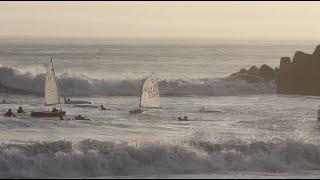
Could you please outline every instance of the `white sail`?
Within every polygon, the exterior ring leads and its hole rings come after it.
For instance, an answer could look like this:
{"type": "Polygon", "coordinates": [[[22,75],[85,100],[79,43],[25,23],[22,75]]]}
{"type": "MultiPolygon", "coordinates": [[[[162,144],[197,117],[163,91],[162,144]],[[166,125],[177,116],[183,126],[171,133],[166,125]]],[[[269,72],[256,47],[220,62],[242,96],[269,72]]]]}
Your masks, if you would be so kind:
{"type": "Polygon", "coordinates": [[[52,59],[51,62],[49,65],[46,76],[45,87],[45,105],[51,105],[58,104],[60,103],[60,99],[59,95],[58,86],[55,75],[53,67],[52,59]]]}
{"type": "Polygon", "coordinates": [[[158,86],[157,81],[153,72],[145,81],[142,87],[141,97],[140,102],[140,107],[160,107],[160,99],[158,86]]]}

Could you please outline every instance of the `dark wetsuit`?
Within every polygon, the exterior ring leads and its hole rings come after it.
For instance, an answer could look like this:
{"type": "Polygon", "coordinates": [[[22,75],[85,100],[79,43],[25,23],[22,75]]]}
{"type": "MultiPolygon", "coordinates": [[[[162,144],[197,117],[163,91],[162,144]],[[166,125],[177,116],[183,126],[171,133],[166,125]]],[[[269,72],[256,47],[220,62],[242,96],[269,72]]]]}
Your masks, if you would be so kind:
{"type": "Polygon", "coordinates": [[[20,107],[17,111],[17,113],[24,113],[23,109],[21,108],[20,107]]]}
{"type": "Polygon", "coordinates": [[[2,115],[5,116],[10,117],[13,116],[17,116],[10,111],[2,115]]]}

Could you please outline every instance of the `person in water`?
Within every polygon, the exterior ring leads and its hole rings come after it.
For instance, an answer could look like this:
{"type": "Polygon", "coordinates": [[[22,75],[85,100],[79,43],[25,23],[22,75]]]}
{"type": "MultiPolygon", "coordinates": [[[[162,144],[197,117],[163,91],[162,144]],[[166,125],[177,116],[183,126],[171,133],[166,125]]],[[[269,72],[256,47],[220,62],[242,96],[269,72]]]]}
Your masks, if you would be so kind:
{"type": "Polygon", "coordinates": [[[76,118],[74,119],[79,120],[90,120],[90,119],[83,117],[80,115],[74,117],[76,118]]]}
{"type": "Polygon", "coordinates": [[[199,110],[201,111],[204,111],[205,110],[205,106],[201,106],[203,107],[199,110]]]}
{"type": "Polygon", "coordinates": [[[180,117],[178,117],[178,120],[181,121],[187,121],[188,119],[187,115],[186,117],[185,115],[183,119],[180,117]]]}
{"type": "Polygon", "coordinates": [[[4,116],[11,117],[12,116],[16,116],[16,115],[12,113],[11,109],[8,109],[8,112],[2,115],[4,116]]]}
{"type": "Polygon", "coordinates": [[[75,117],[76,120],[81,120],[85,118],[80,115],[78,115],[76,116],[75,117]]]}
{"type": "Polygon", "coordinates": [[[23,111],[22,107],[18,107],[20,108],[17,110],[17,113],[24,113],[24,109],[23,111]]]}
{"type": "Polygon", "coordinates": [[[106,109],[103,105],[99,106],[101,107],[101,110],[106,110],[106,109]]]}
{"type": "Polygon", "coordinates": [[[6,103],[5,99],[4,101],[3,99],[2,103],[6,103]]]}
{"type": "Polygon", "coordinates": [[[53,112],[58,112],[58,110],[54,107],[52,111],[53,112]]]}

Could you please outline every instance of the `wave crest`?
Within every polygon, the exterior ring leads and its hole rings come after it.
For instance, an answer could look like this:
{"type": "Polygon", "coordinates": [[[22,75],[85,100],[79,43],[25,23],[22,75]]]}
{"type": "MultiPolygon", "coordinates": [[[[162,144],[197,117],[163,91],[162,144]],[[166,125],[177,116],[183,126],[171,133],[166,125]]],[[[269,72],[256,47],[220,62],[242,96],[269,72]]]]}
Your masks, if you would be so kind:
{"type": "MultiPolygon", "coordinates": [[[[255,82],[248,82],[245,77],[237,76],[235,77],[230,77],[218,79],[205,78],[191,79],[161,80],[159,82],[160,95],[165,96],[190,96],[194,95],[213,96],[233,95],[250,94],[255,94],[276,93],[276,85],[273,81],[269,82],[266,82],[260,79],[256,79],[255,82]]],[[[63,74],[57,77],[60,87],[60,91],[63,96],[78,95],[99,95],[122,96],[138,96],[142,81],[135,79],[126,79],[122,80],[108,79],[94,79],[84,76],[79,76],[68,74],[63,74]]],[[[36,74],[29,72],[23,72],[17,69],[5,67],[0,67],[0,79],[1,83],[10,88],[26,91],[43,95],[45,78],[45,74],[36,74]]]]}
{"type": "Polygon", "coordinates": [[[47,142],[18,145],[16,144],[2,144],[0,147],[0,177],[10,178],[61,177],[65,178],[76,177],[90,177],[124,175],[139,175],[187,173],[210,173],[222,171],[247,171],[270,172],[286,172],[298,170],[320,170],[320,146],[316,145],[290,141],[279,143],[256,142],[252,143],[240,142],[236,144],[232,142],[217,144],[205,141],[188,141],[181,143],[147,143],[141,144],[106,142],[88,139],[75,144],[68,141],[47,142]]]}

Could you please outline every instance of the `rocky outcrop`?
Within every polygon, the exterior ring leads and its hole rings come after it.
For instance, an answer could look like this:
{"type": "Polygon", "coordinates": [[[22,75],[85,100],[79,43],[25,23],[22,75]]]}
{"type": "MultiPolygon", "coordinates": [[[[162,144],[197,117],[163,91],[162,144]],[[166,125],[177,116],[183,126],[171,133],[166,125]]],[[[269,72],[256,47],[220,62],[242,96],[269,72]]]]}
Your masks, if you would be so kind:
{"type": "Polygon", "coordinates": [[[261,66],[258,72],[259,76],[268,81],[273,80],[276,78],[276,71],[267,65],[266,66],[265,64],[261,66]]]}
{"type": "Polygon", "coordinates": [[[252,83],[260,81],[266,81],[268,82],[272,80],[276,80],[278,72],[278,70],[276,69],[274,69],[269,66],[265,64],[258,68],[255,66],[251,66],[248,70],[246,69],[242,69],[238,72],[231,75],[231,77],[233,77],[237,76],[242,79],[244,79],[248,82],[252,83]]]}
{"type": "Polygon", "coordinates": [[[280,61],[280,65],[278,81],[277,92],[281,94],[286,94],[307,95],[311,95],[320,96],[320,44],[312,54],[308,54],[301,51],[297,51],[294,56],[291,62],[290,57],[282,57],[280,61]]]}

